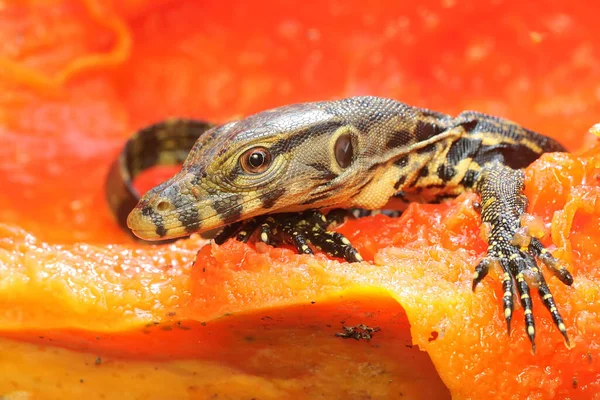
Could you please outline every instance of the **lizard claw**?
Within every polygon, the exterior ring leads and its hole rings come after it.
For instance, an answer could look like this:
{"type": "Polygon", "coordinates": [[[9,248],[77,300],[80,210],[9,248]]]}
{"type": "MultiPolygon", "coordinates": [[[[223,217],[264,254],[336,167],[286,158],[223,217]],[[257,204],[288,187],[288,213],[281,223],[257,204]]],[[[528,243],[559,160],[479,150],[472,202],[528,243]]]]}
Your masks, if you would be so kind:
{"type": "Polygon", "coordinates": [[[476,266],[473,283],[473,290],[485,276],[493,263],[499,263],[503,271],[503,293],[504,314],[509,335],[514,305],[515,287],[524,311],[526,333],[532,345],[532,349],[535,353],[535,338],[536,332],[530,288],[535,288],[552,317],[554,323],[563,336],[568,346],[570,344],[565,325],[544,277],[536,261],[536,257],[549,267],[564,284],[571,285],[574,281],[569,271],[556,260],[537,238],[527,237],[525,241],[514,241],[521,224],[520,218],[526,208],[526,201],[522,195],[523,177],[520,173],[500,164],[492,164],[484,168],[477,189],[482,194],[482,221],[489,224],[491,228],[489,235],[487,256],[476,266]]]}
{"type": "Polygon", "coordinates": [[[291,243],[300,254],[313,254],[313,248],[320,250],[331,256],[344,259],[349,262],[359,262],[363,259],[356,249],[352,246],[349,240],[340,233],[327,230],[330,223],[339,222],[339,217],[336,213],[332,218],[327,218],[319,210],[308,210],[300,213],[283,213],[258,217],[227,226],[215,237],[215,243],[221,244],[231,237],[246,242],[255,231],[260,230],[259,240],[269,244],[291,243]]]}

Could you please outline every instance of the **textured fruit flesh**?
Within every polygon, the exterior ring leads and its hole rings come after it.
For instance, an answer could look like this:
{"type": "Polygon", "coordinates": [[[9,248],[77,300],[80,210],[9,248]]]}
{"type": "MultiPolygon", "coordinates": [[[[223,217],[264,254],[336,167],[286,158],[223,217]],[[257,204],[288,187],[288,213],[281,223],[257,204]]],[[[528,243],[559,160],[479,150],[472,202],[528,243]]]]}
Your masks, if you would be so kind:
{"type": "MultiPolygon", "coordinates": [[[[598,121],[599,44],[600,26],[588,6],[563,3],[542,10],[523,2],[483,3],[386,1],[362,10],[363,4],[320,2],[300,8],[299,0],[270,5],[267,12],[249,2],[138,1],[87,1],[10,2],[0,13],[0,204],[0,395],[25,392],[50,398],[113,397],[124,394],[141,397],[243,397],[250,393],[259,398],[389,398],[488,397],[579,398],[600,392],[598,373],[600,329],[600,148],[587,129],[598,121]],[[339,229],[353,241],[368,262],[350,265],[321,255],[297,255],[290,249],[229,242],[219,247],[195,237],[162,247],[136,243],[118,227],[104,204],[103,183],[110,164],[131,132],[144,124],[175,115],[223,121],[281,104],[362,94],[380,95],[454,114],[469,108],[504,116],[557,138],[577,154],[547,154],[526,170],[526,190],[537,236],[566,262],[576,281],[569,289],[545,271],[574,347],[567,350],[547,311],[534,293],[538,354],[532,355],[524,330],[522,308],[515,308],[512,336],[507,337],[501,306],[501,280],[496,270],[472,293],[472,270],[486,250],[472,193],[440,205],[411,205],[399,219],[376,216],[346,223],[339,229]],[[369,341],[335,336],[361,324],[376,329],[369,341]],[[501,15],[501,25],[485,22],[501,15]],[[553,54],[567,55],[557,64],[553,54]]],[[[173,171],[159,170],[141,176],[136,184],[143,190],[167,177],[173,171]]]]}

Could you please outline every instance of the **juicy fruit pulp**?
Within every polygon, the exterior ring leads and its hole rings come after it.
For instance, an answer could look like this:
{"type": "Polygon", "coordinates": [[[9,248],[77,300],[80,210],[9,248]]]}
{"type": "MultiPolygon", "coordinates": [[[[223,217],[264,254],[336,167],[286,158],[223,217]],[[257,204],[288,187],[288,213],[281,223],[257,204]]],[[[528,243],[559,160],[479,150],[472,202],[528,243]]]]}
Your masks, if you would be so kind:
{"type": "MultiPolygon", "coordinates": [[[[597,101],[599,26],[588,6],[561,3],[542,11],[523,2],[483,3],[387,2],[362,10],[359,2],[341,7],[330,1],[300,8],[297,2],[273,3],[265,13],[245,2],[135,2],[47,1],[43,7],[10,3],[0,12],[1,51],[0,176],[0,305],[0,393],[30,392],[48,397],[140,396],[238,397],[254,392],[259,398],[374,397],[441,398],[450,392],[457,397],[590,397],[599,390],[598,373],[599,302],[600,148],[577,155],[547,155],[527,169],[526,193],[530,201],[529,212],[543,220],[545,245],[556,244],[554,254],[567,261],[576,281],[570,289],[545,272],[575,347],[568,350],[536,295],[537,355],[533,356],[523,330],[522,310],[515,309],[512,337],[507,337],[501,307],[501,281],[496,270],[472,293],[472,269],[487,248],[480,236],[480,218],[472,206],[477,197],[467,194],[442,205],[411,205],[401,218],[372,217],[346,223],[341,229],[369,262],[350,265],[321,256],[299,256],[294,251],[231,241],[219,247],[195,238],[160,247],[137,243],[117,227],[104,204],[103,181],[108,167],[128,135],[138,127],[175,114],[221,122],[280,104],[362,94],[380,95],[454,114],[468,108],[505,116],[562,141],[571,151],[595,143],[594,135],[582,135],[600,114],[597,101]],[[344,326],[380,327],[369,342],[336,337],[344,326]],[[485,23],[487,15],[501,15],[502,25],[485,23]],[[552,54],[568,54],[560,64],[552,54]]],[[[138,184],[147,187],[161,179],[156,172],[138,184]]]]}

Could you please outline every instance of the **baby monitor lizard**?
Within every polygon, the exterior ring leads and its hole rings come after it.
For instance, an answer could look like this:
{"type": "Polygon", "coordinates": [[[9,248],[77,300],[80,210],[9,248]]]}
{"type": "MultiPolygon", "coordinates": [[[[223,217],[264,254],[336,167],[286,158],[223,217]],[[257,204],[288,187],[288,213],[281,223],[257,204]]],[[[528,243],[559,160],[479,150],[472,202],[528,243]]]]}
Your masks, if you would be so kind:
{"type": "Polygon", "coordinates": [[[514,240],[527,204],[523,191],[524,175],[521,170],[545,152],[562,152],[566,149],[557,142],[507,120],[472,111],[465,111],[454,117],[430,110],[410,106],[394,100],[374,97],[355,97],[341,100],[295,104],[264,111],[240,120],[217,126],[194,120],[169,120],[143,129],[131,138],[111,170],[107,183],[107,198],[118,219],[129,227],[137,237],[147,240],[169,239],[224,228],[214,239],[219,244],[232,237],[245,242],[255,233],[258,240],[274,245],[290,243],[301,253],[311,254],[316,249],[351,262],[363,261],[360,255],[347,238],[329,229],[333,220],[339,219],[339,213],[322,214],[319,210],[338,209],[389,209],[410,201],[437,202],[470,190],[480,195],[481,220],[489,227],[487,254],[474,269],[473,290],[486,275],[490,267],[499,266],[502,272],[504,315],[509,332],[513,313],[515,287],[524,310],[526,332],[535,350],[535,327],[528,281],[533,283],[559,331],[569,343],[565,325],[536,260],[541,260],[565,285],[573,284],[573,277],[534,236],[520,242],[514,240]],[[172,165],[183,162],[183,167],[174,177],[147,192],[138,202],[131,181],[142,170],[157,165],[172,165]]]}

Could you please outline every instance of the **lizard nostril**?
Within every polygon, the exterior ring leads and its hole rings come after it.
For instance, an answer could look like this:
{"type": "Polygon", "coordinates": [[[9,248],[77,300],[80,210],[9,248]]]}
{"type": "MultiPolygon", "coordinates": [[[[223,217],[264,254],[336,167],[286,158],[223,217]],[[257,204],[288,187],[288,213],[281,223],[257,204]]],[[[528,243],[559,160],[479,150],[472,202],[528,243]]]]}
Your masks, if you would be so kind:
{"type": "Polygon", "coordinates": [[[160,201],[156,206],[156,208],[157,210],[162,212],[167,211],[171,208],[169,203],[170,202],[162,200],[164,201],[160,201]]]}

